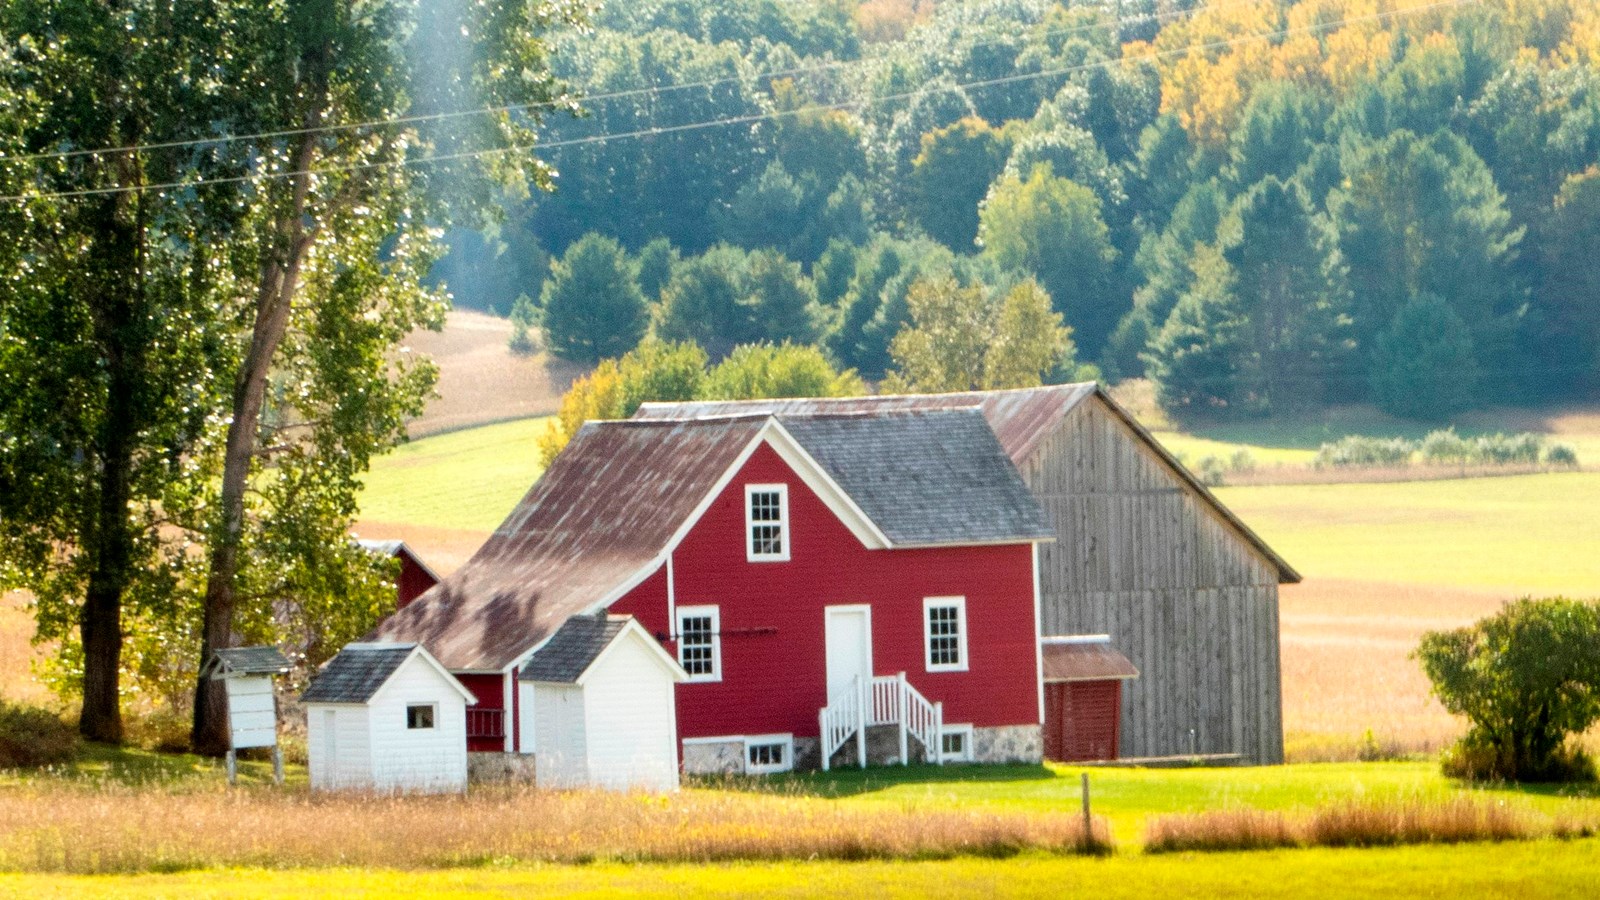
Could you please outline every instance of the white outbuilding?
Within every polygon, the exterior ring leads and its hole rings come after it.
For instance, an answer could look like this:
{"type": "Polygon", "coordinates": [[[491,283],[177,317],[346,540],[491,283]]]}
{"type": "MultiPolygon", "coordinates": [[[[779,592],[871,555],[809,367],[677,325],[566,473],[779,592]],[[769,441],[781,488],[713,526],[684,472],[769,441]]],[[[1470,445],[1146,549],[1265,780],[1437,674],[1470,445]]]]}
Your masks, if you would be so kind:
{"type": "Polygon", "coordinates": [[[313,790],[360,789],[413,792],[464,791],[467,785],[466,706],[477,703],[473,695],[419,644],[356,643],[348,645],[324,666],[302,697],[308,719],[308,766],[313,790]]]}
{"type": "Polygon", "coordinates": [[[519,704],[523,710],[521,746],[534,752],[537,783],[549,787],[596,787],[620,790],[638,789],[661,792],[677,789],[679,780],[674,692],[676,684],[687,678],[682,668],[634,618],[602,614],[573,616],[520,667],[519,704]]]}

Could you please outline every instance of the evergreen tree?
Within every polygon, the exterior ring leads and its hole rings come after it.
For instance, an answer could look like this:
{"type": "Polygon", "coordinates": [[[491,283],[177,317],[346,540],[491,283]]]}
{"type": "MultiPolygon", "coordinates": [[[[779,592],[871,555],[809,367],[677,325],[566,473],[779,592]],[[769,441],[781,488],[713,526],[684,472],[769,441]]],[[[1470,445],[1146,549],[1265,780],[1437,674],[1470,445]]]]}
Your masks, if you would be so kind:
{"type": "Polygon", "coordinates": [[[1373,392],[1380,407],[1393,415],[1423,420],[1442,420],[1472,405],[1477,385],[1477,363],[1469,328],[1452,306],[1436,296],[1421,295],[1408,301],[1377,339],[1370,370],[1373,392]]]}

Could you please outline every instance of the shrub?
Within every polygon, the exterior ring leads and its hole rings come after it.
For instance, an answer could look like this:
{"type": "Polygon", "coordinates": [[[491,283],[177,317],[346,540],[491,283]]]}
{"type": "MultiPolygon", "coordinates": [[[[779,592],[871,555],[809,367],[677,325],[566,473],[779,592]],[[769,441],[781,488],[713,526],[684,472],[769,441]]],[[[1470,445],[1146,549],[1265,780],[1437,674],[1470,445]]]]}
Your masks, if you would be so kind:
{"type": "Polygon", "coordinates": [[[1545,452],[1544,460],[1547,465],[1574,468],[1578,466],[1579,462],[1576,452],[1571,446],[1563,444],[1556,444],[1548,447],[1545,452]]]}
{"type": "Polygon", "coordinates": [[[1486,464],[1504,465],[1511,464],[1535,464],[1539,461],[1543,445],[1543,439],[1536,434],[1526,433],[1510,435],[1498,433],[1479,437],[1473,440],[1474,461],[1486,464]]]}
{"type": "Polygon", "coordinates": [[[31,768],[67,762],[74,757],[78,749],[79,739],[75,730],[55,713],[41,708],[0,701],[0,768],[31,768]]]}
{"type": "Polygon", "coordinates": [[[1446,772],[1468,778],[1549,781],[1594,778],[1594,769],[1580,752],[1564,747],[1569,735],[1581,734],[1600,719],[1600,605],[1557,597],[1539,600],[1523,598],[1469,627],[1426,633],[1415,653],[1445,709],[1470,720],[1470,731],[1443,760],[1446,772]]]}
{"type": "Polygon", "coordinates": [[[1419,449],[1424,462],[1431,465],[1464,465],[1471,461],[1474,455],[1472,443],[1468,440],[1458,436],[1453,427],[1431,432],[1422,440],[1419,449]]]}
{"type": "Polygon", "coordinates": [[[1351,435],[1332,443],[1325,443],[1320,447],[1314,462],[1316,468],[1337,468],[1389,466],[1393,467],[1406,466],[1417,447],[1416,443],[1400,438],[1389,439],[1351,435]]]}
{"type": "Polygon", "coordinates": [[[1253,455],[1248,449],[1240,448],[1229,457],[1229,469],[1236,474],[1250,474],[1256,471],[1257,464],[1253,455]]]}
{"type": "Polygon", "coordinates": [[[1223,462],[1215,456],[1208,455],[1201,458],[1196,465],[1195,473],[1201,482],[1207,486],[1216,487],[1224,485],[1226,468],[1223,462]]]}

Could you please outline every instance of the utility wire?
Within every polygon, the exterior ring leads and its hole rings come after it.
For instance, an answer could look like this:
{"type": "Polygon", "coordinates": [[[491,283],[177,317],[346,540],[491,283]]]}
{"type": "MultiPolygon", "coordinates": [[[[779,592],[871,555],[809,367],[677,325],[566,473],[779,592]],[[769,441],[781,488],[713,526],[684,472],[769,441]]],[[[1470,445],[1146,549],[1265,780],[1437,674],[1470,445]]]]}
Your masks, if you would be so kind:
{"type": "MultiPolygon", "coordinates": [[[[844,101],[667,126],[654,126],[625,132],[591,135],[572,139],[439,154],[410,159],[328,166],[305,172],[294,170],[144,185],[126,185],[51,192],[35,192],[0,196],[0,203],[38,199],[56,199],[124,193],[185,189],[287,178],[304,174],[329,175],[384,168],[409,167],[509,153],[548,150],[616,140],[636,139],[792,117],[811,113],[863,108],[949,91],[991,87],[1071,74],[1123,64],[1128,60],[1116,59],[970,82],[941,85],[864,99],[844,101]]],[[[1480,0],[1441,0],[1432,4],[1214,41],[1141,56],[1135,59],[1158,59],[1208,51],[1372,21],[1381,21],[1434,10],[1476,4],[1480,0]]]]}
{"type": "MultiPolygon", "coordinates": [[[[314,128],[295,128],[244,134],[137,144],[106,148],[49,151],[0,157],[0,162],[24,162],[206,146],[298,136],[309,132],[334,133],[397,125],[409,125],[476,116],[493,115],[651,95],[757,80],[810,74],[848,67],[866,68],[878,60],[862,58],[851,60],[839,60],[785,69],[690,82],[648,86],[584,95],[558,97],[548,100],[473,109],[379,119],[314,128]]],[[[1032,38],[1059,37],[1098,29],[1174,18],[1259,4],[1260,0],[1236,0],[1230,2],[1145,14],[1095,23],[1029,33],[1032,38]]],[[[993,46],[1009,42],[1011,37],[970,43],[968,48],[993,46]]]]}

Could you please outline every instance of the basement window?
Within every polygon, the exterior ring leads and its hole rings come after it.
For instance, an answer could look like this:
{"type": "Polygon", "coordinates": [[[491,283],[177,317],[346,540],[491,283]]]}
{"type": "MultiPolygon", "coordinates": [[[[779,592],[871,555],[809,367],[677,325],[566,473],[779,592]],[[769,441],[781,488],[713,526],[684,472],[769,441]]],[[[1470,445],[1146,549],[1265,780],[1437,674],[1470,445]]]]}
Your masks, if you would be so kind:
{"type": "Polygon", "coordinates": [[[964,671],[968,670],[965,611],[965,601],[963,597],[931,597],[924,600],[925,614],[926,667],[928,672],[949,671],[964,671]]]}
{"type": "Polygon", "coordinates": [[[719,607],[712,605],[698,606],[682,606],[677,608],[677,644],[678,660],[691,682],[720,681],[720,621],[719,607]]]}
{"type": "Polygon", "coordinates": [[[970,762],[973,758],[972,753],[973,725],[944,725],[940,737],[940,759],[947,762],[970,762]]]}
{"type": "Polygon", "coordinates": [[[430,730],[435,728],[436,704],[408,704],[406,708],[407,730],[430,730]]]}
{"type": "Polygon", "coordinates": [[[790,559],[788,538],[787,505],[787,486],[780,484],[746,484],[746,532],[748,561],[786,561],[790,559]]]}
{"type": "Polygon", "coordinates": [[[767,774],[790,771],[793,767],[793,736],[788,734],[746,737],[745,742],[745,770],[747,774],[767,774]]]}

